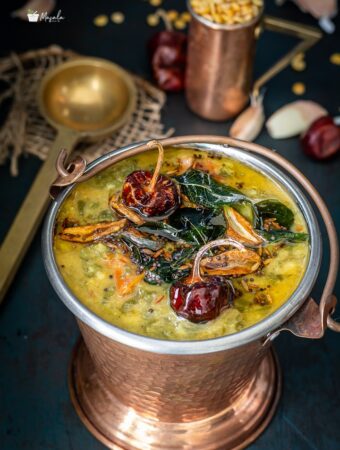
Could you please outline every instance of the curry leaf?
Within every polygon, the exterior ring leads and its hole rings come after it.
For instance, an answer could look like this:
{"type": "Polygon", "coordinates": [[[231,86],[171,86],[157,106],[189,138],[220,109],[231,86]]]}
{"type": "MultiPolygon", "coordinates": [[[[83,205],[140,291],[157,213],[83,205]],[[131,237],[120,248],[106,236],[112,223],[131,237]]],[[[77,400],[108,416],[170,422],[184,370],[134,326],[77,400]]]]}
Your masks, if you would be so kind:
{"type": "Polygon", "coordinates": [[[213,210],[197,208],[179,208],[170,218],[170,224],[180,230],[179,236],[185,241],[193,244],[202,245],[221,236],[225,231],[226,225],[222,214],[220,219],[213,210]]]}
{"type": "Polygon", "coordinates": [[[260,230],[256,230],[270,243],[278,242],[280,241],[284,241],[293,243],[302,242],[308,240],[309,236],[307,233],[301,233],[284,230],[272,230],[268,231],[260,230]]]}
{"type": "Polygon", "coordinates": [[[184,248],[174,252],[171,261],[169,261],[162,257],[158,258],[152,268],[152,270],[147,271],[145,276],[145,280],[151,284],[162,282],[170,283],[185,277],[190,274],[190,268],[181,268],[187,261],[191,260],[193,256],[197,249],[193,248],[184,248]]]}
{"type": "Polygon", "coordinates": [[[124,232],[120,235],[124,240],[126,243],[126,239],[127,240],[131,242],[140,248],[146,248],[155,251],[159,250],[162,246],[162,242],[157,241],[143,237],[134,235],[133,233],[128,232],[124,232]]]}
{"type": "Polygon", "coordinates": [[[193,208],[180,208],[170,218],[170,223],[154,222],[144,224],[138,228],[140,231],[167,238],[172,241],[179,242],[183,241],[195,245],[202,245],[221,236],[225,231],[225,224],[223,225],[223,221],[219,224],[215,224],[213,220],[217,221],[217,217],[213,210],[205,210],[193,208]]]}
{"type": "Polygon", "coordinates": [[[211,177],[208,173],[192,169],[175,178],[181,187],[181,192],[188,197],[190,201],[198,205],[209,208],[213,208],[215,209],[224,205],[234,204],[243,201],[250,201],[241,192],[234,188],[218,182],[211,177]]]}
{"type": "Polygon", "coordinates": [[[182,240],[180,236],[181,230],[178,229],[166,223],[162,222],[148,222],[137,228],[140,231],[157,236],[164,237],[172,241],[180,241],[182,240]]]}
{"type": "Polygon", "coordinates": [[[260,202],[256,203],[256,206],[260,219],[271,218],[275,218],[278,224],[288,229],[291,227],[294,221],[294,215],[290,208],[285,205],[279,201],[274,199],[267,199],[269,200],[264,200],[260,202]]]}

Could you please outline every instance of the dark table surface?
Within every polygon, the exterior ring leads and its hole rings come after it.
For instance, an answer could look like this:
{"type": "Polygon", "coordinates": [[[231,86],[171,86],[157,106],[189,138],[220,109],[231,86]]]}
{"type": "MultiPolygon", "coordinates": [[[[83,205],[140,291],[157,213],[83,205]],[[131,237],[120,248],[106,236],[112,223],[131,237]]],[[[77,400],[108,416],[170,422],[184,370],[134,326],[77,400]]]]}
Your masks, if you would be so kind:
{"type": "MultiPolygon", "coordinates": [[[[38,450],[98,450],[103,448],[81,424],[70,402],[66,376],[71,349],[79,334],[73,316],[58,299],[48,282],[43,267],[39,231],[34,240],[0,311],[0,449],[5,450],[33,449],[38,450]]],[[[336,450],[340,448],[340,337],[328,331],[323,339],[316,341],[302,340],[283,333],[275,343],[283,373],[283,395],[275,417],[267,430],[250,448],[254,450],[336,450]]],[[[65,20],[61,23],[31,24],[11,19],[9,13],[24,2],[15,0],[1,4],[0,27],[1,33],[0,56],[5,56],[12,50],[19,52],[56,43],[84,54],[107,58],[146,78],[150,77],[145,48],[145,43],[155,30],[147,26],[144,17],[155,9],[143,0],[57,1],[65,20]],[[104,28],[95,28],[92,23],[93,17],[102,13],[109,14],[116,10],[126,13],[126,22],[119,26],[111,24],[104,28]]],[[[288,68],[267,84],[265,107],[267,116],[284,104],[296,99],[290,88],[296,80],[306,83],[306,93],[303,98],[318,101],[327,108],[331,115],[339,114],[339,93],[340,67],[329,63],[329,55],[340,50],[340,20],[338,33],[324,37],[307,55],[307,70],[300,74],[288,68]]],[[[302,154],[297,138],[274,142],[264,130],[256,142],[275,149],[301,169],[326,200],[338,229],[340,222],[340,198],[339,193],[340,157],[323,163],[312,161],[302,154]]],[[[4,236],[40,164],[34,157],[20,159],[20,177],[10,178],[8,164],[0,168],[0,241],[4,236]]],[[[187,109],[183,95],[168,95],[163,117],[167,127],[176,127],[176,135],[195,134],[214,134],[227,135],[230,123],[212,123],[199,119],[187,109]]],[[[294,43],[292,38],[265,34],[259,44],[255,70],[257,76],[294,43]]],[[[313,25],[315,21],[301,12],[289,1],[281,9],[268,1],[267,10],[271,14],[313,25]]],[[[325,253],[319,280],[313,291],[314,298],[319,299],[327,270],[327,241],[325,241],[325,253]]],[[[185,1],[164,0],[165,9],[185,10],[185,1]]],[[[340,294],[339,282],[336,293],[340,294]]]]}

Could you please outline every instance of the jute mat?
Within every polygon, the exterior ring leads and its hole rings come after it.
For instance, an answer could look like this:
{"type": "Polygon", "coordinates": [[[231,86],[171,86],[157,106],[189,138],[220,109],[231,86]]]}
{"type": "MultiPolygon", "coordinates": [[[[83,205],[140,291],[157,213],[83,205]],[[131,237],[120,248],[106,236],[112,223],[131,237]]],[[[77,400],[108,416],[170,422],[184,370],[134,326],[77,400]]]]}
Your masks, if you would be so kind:
{"type": "MultiPolygon", "coordinates": [[[[0,164],[4,164],[6,160],[10,157],[10,173],[15,176],[19,174],[19,159],[22,155],[29,154],[34,155],[43,160],[47,154],[56,134],[55,130],[47,123],[39,113],[36,98],[40,81],[47,71],[60,63],[78,55],[71,51],[53,45],[47,48],[29,51],[20,55],[13,53],[7,57],[0,59],[0,105],[8,102],[8,113],[0,131],[0,164]]],[[[80,152],[89,162],[113,149],[135,142],[150,139],[159,139],[173,135],[174,129],[165,130],[161,120],[161,110],[166,100],[166,94],[138,76],[133,76],[137,91],[137,106],[129,122],[109,137],[92,144],[78,144],[75,153],[80,152]]]]}

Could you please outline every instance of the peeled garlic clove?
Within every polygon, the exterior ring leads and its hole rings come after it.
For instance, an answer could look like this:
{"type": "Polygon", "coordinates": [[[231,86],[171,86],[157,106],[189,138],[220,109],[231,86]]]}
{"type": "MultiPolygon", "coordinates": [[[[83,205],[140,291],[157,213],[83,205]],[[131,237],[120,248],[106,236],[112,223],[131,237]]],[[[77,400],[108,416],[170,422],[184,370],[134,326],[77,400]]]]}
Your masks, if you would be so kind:
{"type": "Polygon", "coordinates": [[[229,135],[233,138],[249,141],[253,141],[258,136],[262,129],[265,121],[265,117],[263,107],[263,96],[259,96],[257,97],[252,97],[250,106],[246,110],[242,112],[234,122],[230,130],[229,135]]]}
{"type": "Polygon", "coordinates": [[[16,10],[11,13],[11,16],[19,18],[23,20],[28,20],[28,10],[31,10],[40,14],[43,13],[47,13],[48,16],[51,13],[55,7],[56,0],[28,0],[26,4],[20,8],[16,10]]]}
{"type": "Polygon", "coordinates": [[[279,109],[267,120],[266,125],[269,135],[275,139],[282,139],[295,136],[305,132],[314,121],[323,116],[327,115],[327,111],[320,105],[312,101],[303,100],[299,100],[286,105],[279,109]]]}
{"type": "Polygon", "coordinates": [[[293,0],[296,4],[303,12],[311,14],[314,18],[319,19],[319,24],[322,29],[327,33],[333,33],[335,29],[333,22],[329,19],[337,15],[337,0],[293,0]]]}

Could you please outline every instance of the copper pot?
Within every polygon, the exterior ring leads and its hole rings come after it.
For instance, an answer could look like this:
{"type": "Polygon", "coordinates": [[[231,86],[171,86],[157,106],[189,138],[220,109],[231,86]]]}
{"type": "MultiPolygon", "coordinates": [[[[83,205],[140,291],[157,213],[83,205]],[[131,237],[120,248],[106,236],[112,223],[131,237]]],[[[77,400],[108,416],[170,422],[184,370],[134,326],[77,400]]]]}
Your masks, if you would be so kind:
{"type": "Polygon", "coordinates": [[[235,116],[248,104],[251,88],[256,43],[256,32],[262,16],[262,11],[249,22],[242,24],[228,25],[214,23],[195,13],[192,9],[189,0],[187,6],[191,14],[191,19],[189,31],[186,76],[186,96],[187,104],[193,112],[206,119],[218,121],[225,120],[235,116]]]}
{"type": "MultiPolygon", "coordinates": [[[[218,136],[189,136],[163,139],[163,146],[191,147],[227,155],[240,160],[262,172],[283,185],[299,206],[305,218],[310,233],[310,256],[306,272],[300,284],[289,300],[270,316],[253,326],[231,335],[203,341],[174,341],[160,340],[137,335],[121,329],[105,321],[86,308],[73,294],[63,280],[58,270],[53,252],[53,233],[56,216],[61,204],[73,188],[74,183],[62,191],[53,203],[47,217],[43,233],[44,260],[48,276],[59,297],[76,316],[85,344],[81,342],[74,352],[70,369],[70,387],[72,400],[82,420],[94,435],[110,448],[141,449],[242,449],[256,438],[269,422],[274,412],[280,392],[280,376],[277,363],[271,349],[271,342],[283,329],[306,338],[321,338],[327,326],[340,332],[340,326],[329,317],[337,302],[332,294],[338,267],[338,247],[336,234],[331,217],[322,199],[307,179],[292,165],[278,154],[258,145],[218,136]],[[319,306],[309,296],[318,274],[321,261],[321,240],[318,224],[309,202],[296,182],[300,184],[313,200],[325,223],[330,243],[330,269],[319,306]]],[[[92,162],[86,169],[83,162],[77,161],[71,174],[59,165],[60,177],[55,184],[59,186],[87,179],[107,167],[125,158],[149,150],[143,142],[116,150],[92,162]]]]}

